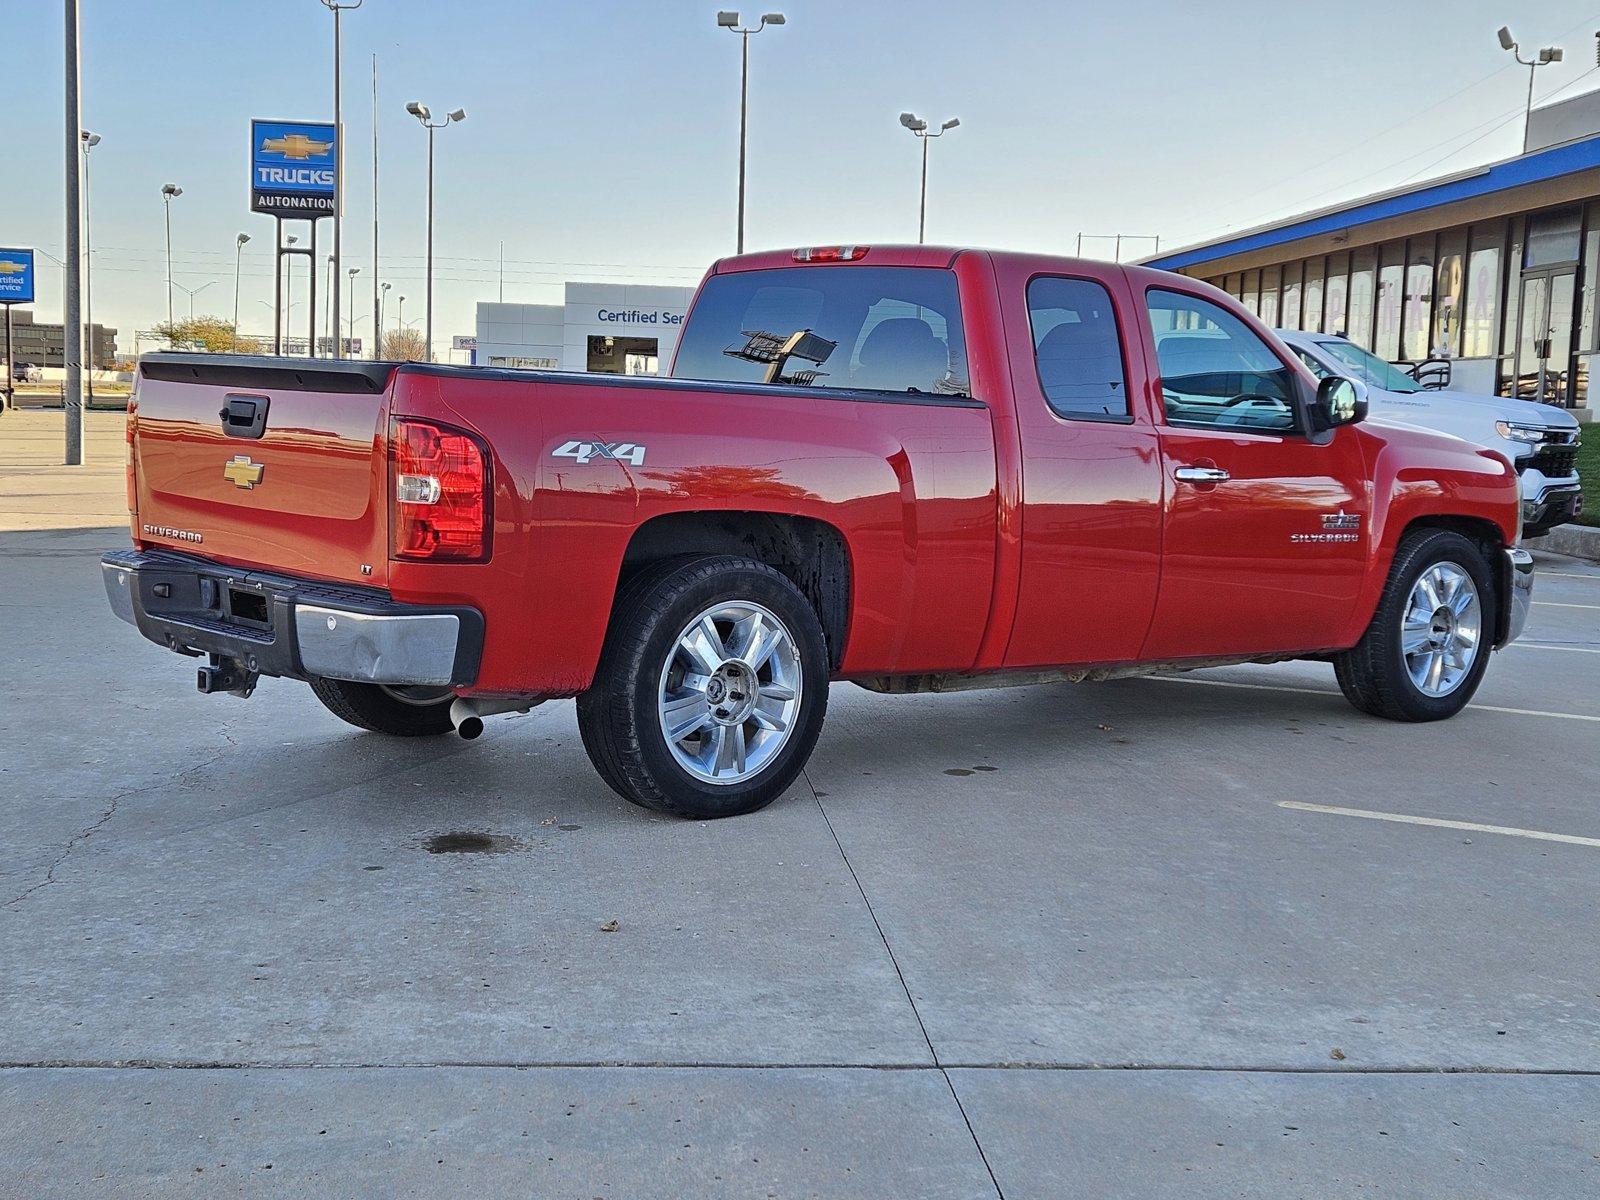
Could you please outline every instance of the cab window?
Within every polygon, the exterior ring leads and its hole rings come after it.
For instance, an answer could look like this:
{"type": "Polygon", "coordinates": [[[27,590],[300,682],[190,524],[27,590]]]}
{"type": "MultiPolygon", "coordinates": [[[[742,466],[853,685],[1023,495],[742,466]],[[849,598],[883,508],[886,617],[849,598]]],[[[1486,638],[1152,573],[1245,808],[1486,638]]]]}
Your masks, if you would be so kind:
{"type": "Polygon", "coordinates": [[[1145,296],[1156,347],[1165,412],[1169,424],[1232,428],[1268,432],[1289,432],[1297,429],[1295,374],[1252,329],[1231,312],[1203,298],[1163,289],[1150,289],[1145,296]]]}
{"type": "Polygon", "coordinates": [[[1071,418],[1126,420],[1130,414],[1119,330],[1110,295],[1101,284],[1084,278],[1038,277],[1028,285],[1027,300],[1039,381],[1049,407],[1059,416],[1071,418]]]}

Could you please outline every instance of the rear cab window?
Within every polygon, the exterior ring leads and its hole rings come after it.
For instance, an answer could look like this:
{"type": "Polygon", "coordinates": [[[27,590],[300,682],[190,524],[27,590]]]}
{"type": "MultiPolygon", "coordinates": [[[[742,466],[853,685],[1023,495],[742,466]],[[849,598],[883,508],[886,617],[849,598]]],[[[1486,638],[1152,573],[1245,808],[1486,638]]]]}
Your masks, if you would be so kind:
{"type": "Polygon", "coordinates": [[[751,385],[811,386],[906,394],[971,395],[956,276],[944,268],[840,266],[747,271],[709,277],[702,287],[681,337],[672,376],[751,385]]]}
{"type": "Polygon", "coordinates": [[[1062,418],[1119,421],[1131,421],[1120,333],[1111,297],[1102,284],[1085,278],[1041,276],[1030,281],[1026,295],[1039,382],[1050,409],[1062,418]]]}

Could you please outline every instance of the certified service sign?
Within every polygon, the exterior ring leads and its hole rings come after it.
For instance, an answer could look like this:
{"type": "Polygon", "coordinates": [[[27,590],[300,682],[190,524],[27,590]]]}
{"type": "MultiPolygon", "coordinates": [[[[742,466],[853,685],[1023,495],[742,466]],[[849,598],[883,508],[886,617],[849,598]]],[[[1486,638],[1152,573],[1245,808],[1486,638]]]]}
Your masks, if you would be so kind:
{"type": "Polygon", "coordinates": [[[0,304],[30,304],[35,300],[34,279],[34,252],[30,249],[0,249],[0,304]]]}
{"type": "Polygon", "coordinates": [[[336,137],[333,124],[253,120],[251,154],[251,210],[284,218],[314,219],[334,214],[336,137]]]}

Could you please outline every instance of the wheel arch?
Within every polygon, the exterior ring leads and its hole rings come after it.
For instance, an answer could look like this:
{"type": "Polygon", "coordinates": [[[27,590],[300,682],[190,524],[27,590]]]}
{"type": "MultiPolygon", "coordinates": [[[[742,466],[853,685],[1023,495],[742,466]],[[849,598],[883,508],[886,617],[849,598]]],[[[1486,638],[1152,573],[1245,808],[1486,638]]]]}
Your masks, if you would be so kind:
{"type": "Polygon", "coordinates": [[[847,539],[838,528],[820,519],[783,513],[740,510],[699,510],[663,514],[645,521],[632,534],[624,552],[617,585],[618,594],[640,570],[667,559],[714,554],[733,554],[753,558],[774,568],[791,581],[813,606],[825,635],[830,670],[837,671],[843,659],[848,634],[852,587],[852,565],[847,539]]]}
{"type": "Polygon", "coordinates": [[[1512,569],[1504,551],[1508,547],[1503,531],[1496,522],[1487,518],[1452,514],[1423,514],[1410,519],[1401,530],[1395,546],[1414,531],[1433,529],[1457,533],[1478,544],[1483,550],[1486,565],[1495,588],[1495,624],[1493,646],[1499,649],[1508,639],[1512,599],[1512,569]]]}

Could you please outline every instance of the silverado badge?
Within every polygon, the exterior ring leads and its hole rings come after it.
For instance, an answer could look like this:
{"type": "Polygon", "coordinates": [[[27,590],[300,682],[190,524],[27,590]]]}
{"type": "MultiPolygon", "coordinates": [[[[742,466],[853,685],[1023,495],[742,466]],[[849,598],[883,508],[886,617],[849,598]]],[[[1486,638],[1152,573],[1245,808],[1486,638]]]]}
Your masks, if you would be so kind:
{"type": "Polygon", "coordinates": [[[253,462],[247,455],[237,455],[224,465],[223,476],[238,488],[251,491],[256,484],[260,482],[264,473],[264,466],[253,462]]]}

